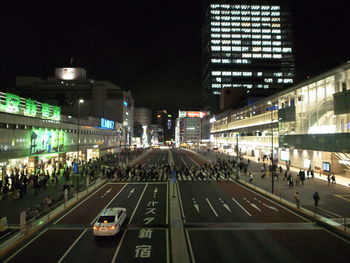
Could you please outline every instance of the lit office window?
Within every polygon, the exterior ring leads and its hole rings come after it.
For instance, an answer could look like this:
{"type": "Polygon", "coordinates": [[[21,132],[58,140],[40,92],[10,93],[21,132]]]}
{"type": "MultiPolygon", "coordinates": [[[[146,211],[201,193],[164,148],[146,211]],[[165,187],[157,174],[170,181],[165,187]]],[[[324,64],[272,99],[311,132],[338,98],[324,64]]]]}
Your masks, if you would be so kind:
{"type": "Polygon", "coordinates": [[[260,47],[253,47],[252,50],[254,52],[261,52],[262,48],[260,47]]]}
{"type": "Polygon", "coordinates": [[[228,64],[232,62],[231,61],[230,59],[222,59],[222,63],[224,64],[228,64]]]}
{"type": "Polygon", "coordinates": [[[262,54],[258,54],[260,53],[256,54],[253,54],[252,57],[255,58],[261,58],[262,56],[262,54]]]}
{"type": "Polygon", "coordinates": [[[242,24],[237,22],[233,22],[232,21],[231,26],[236,27],[240,27],[241,25],[242,24]]]}
{"type": "Polygon", "coordinates": [[[248,53],[243,53],[242,56],[242,58],[251,58],[252,56],[252,54],[248,53]]]}
{"type": "Polygon", "coordinates": [[[278,53],[282,52],[282,48],[279,48],[273,47],[273,49],[272,49],[274,53],[278,52],[278,53]]]}
{"type": "Polygon", "coordinates": [[[262,39],[267,39],[271,40],[271,35],[262,35],[262,39]]]}
{"type": "Polygon", "coordinates": [[[232,44],[236,45],[240,45],[241,43],[241,41],[239,40],[232,40],[232,44]]]}
{"type": "Polygon", "coordinates": [[[281,77],[282,76],[282,72],[275,72],[273,75],[276,77],[281,77]]]}
{"type": "Polygon", "coordinates": [[[260,46],[261,45],[261,41],[252,41],[252,45],[255,45],[260,46]]]}
{"type": "Polygon", "coordinates": [[[273,54],[273,58],[282,58],[282,55],[280,54],[273,54]]]}
{"type": "Polygon", "coordinates": [[[231,35],[229,34],[221,34],[221,37],[224,38],[230,38],[231,35]]]}
{"type": "Polygon", "coordinates": [[[263,58],[272,58],[272,55],[270,54],[263,54],[263,58]]]}
{"type": "Polygon", "coordinates": [[[244,21],[250,21],[252,19],[249,17],[242,17],[241,20],[244,21]]]}
{"type": "Polygon", "coordinates": [[[261,23],[252,23],[252,27],[261,27],[261,23]]]}
{"type": "Polygon", "coordinates": [[[262,76],[264,74],[261,72],[257,72],[257,76],[262,76]]]}
{"type": "Polygon", "coordinates": [[[221,32],[230,32],[230,28],[221,28],[221,32]]]}
{"type": "Polygon", "coordinates": [[[225,21],[229,21],[230,19],[230,17],[228,16],[221,16],[221,20],[225,21]]]}
{"type": "Polygon", "coordinates": [[[266,78],[265,77],[264,82],[268,83],[272,83],[273,81],[273,79],[271,78],[266,78]]]}
{"type": "Polygon", "coordinates": [[[280,10],[280,7],[278,6],[271,6],[271,10],[280,10]]]}
{"type": "Polygon", "coordinates": [[[270,6],[261,6],[261,10],[270,10],[270,6]]]}
{"type": "Polygon", "coordinates": [[[220,40],[211,40],[211,44],[220,44],[220,40]]]}
{"type": "Polygon", "coordinates": [[[252,14],[250,15],[255,16],[259,16],[260,15],[260,11],[254,11],[250,13],[252,14]]]}
{"type": "Polygon", "coordinates": [[[249,51],[250,48],[248,47],[243,47],[242,46],[241,51],[245,52],[249,51]]]}
{"type": "Polygon", "coordinates": [[[211,34],[211,37],[214,38],[220,38],[220,34],[211,34]]]}
{"type": "Polygon", "coordinates": [[[271,52],[272,50],[272,48],[270,47],[263,47],[262,51],[265,52],[271,52]]]}
{"type": "Polygon", "coordinates": [[[211,10],[211,12],[209,13],[214,14],[220,14],[220,11],[218,10],[211,10]]]}
{"type": "Polygon", "coordinates": [[[261,21],[261,18],[259,17],[253,17],[250,19],[254,22],[261,21]]]}
{"type": "Polygon", "coordinates": [[[230,14],[235,15],[240,15],[240,11],[237,11],[235,10],[230,12],[232,13],[230,14]]]}
{"type": "Polygon", "coordinates": [[[265,46],[271,46],[271,41],[262,41],[262,45],[265,46]]]}
{"type": "Polygon", "coordinates": [[[261,29],[252,29],[252,32],[255,33],[261,33],[261,29]]]}
{"type": "Polygon", "coordinates": [[[286,83],[293,83],[293,79],[284,79],[283,82],[286,83]]]}
{"type": "Polygon", "coordinates": [[[271,16],[280,16],[280,12],[271,12],[271,16]]]}
{"type": "Polygon", "coordinates": [[[230,5],[225,4],[221,4],[221,8],[229,9],[230,7],[230,5]]]}
{"type": "Polygon", "coordinates": [[[222,78],[221,80],[221,77],[219,77],[217,78],[214,79],[218,82],[221,82],[222,78]]]}
{"type": "Polygon", "coordinates": [[[250,15],[250,11],[243,11],[242,10],[241,15],[250,15]]]}
{"type": "Polygon", "coordinates": [[[256,5],[252,5],[251,8],[253,10],[260,10],[260,6],[256,5]]]}
{"type": "Polygon", "coordinates": [[[273,23],[271,26],[274,28],[280,28],[281,27],[280,23],[273,23]]]}
{"type": "Polygon", "coordinates": [[[241,32],[246,33],[251,33],[251,29],[249,28],[245,28],[241,30],[243,31],[241,32]]]}
{"type": "Polygon", "coordinates": [[[220,26],[220,22],[211,22],[211,26],[220,26]]]}
{"type": "Polygon", "coordinates": [[[274,46],[281,46],[281,41],[273,41],[272,44],[274,46]]]}
{"type": "Polygon", "coordinates": [[[219,91],[213,91],[213,94],[216,95],[220,95],[222,93],[219,91]]]}
{"type": "Polygon", "coordinates": [[[230,15],[230,11],[221,11],[221,14],[228,15],[230,15]]]}
{"type": "Polygon", "coordinates": [[[283,53],[287,53],[292,52],[292,48],[283,48],[282,51],[283,53]]]}
{"type": "Polygon", "coordinates": [[[222,76],[231,76],[231,72],[229,71],[223,71],[222,74],[222,76]]]}
{"type": "Polygon", "coordinates": [[[211,59],[211,62],[214,63],[221,63],[221,59],[211,59]]]}
{"type": "Polygon", "coordinates": [[[232,51],[236,52],[241,51],[242,51],[242,48],[240,47],[233,46],[232,49],[232,51]]]}
{"type": "Polygon", "coordinates": [[[231,37],[234,38],[241,38],[241,34],[232,34],[231,37]]]}
{"type": "Polygon", "coordinates": [[[212,27],[211,30],[213,32],[220,32],[220,28],[218,28],[212,27]]]}
{"type": "Polygon", "coordinates": [[[222,50],[225,51],[231,51],[231,46],[222,46],[222,50]]]}
{"type": "Polygon", "coordinates": [[[262,29],[262,33],[271,33],[271,29],[262,29]]]}
{"type": "Polygon", "coordinates": [[[220,46],[212,46],[211,49],[213,51],[219,51],[220,50],[220,46]]]}
{"type": "Polygon", "coordinates": [[[262,36],[260,35],[253,35],[252,38],[255,39],[261,39],[262,36]]]}
{"type": "Polygon", "coordinates": [[[214,9],[214,8],[218,8],[221,6],[218,4],[211,4],[210,7],[214,9]]]}
{"type": "Polygon", "coordinates": [[[242,76],[242,72],[232,72],[232,76],[242,76]]]}
{"type": "Polygon", "coordinates": [[[280,18],[278,17],[272,17],[272,20],[270,21],[276,22],[280,22],[280,18]]]}
{"type": "Polygon", "coordinates": [[[280,34],[281,32],[281,30],[279,29],[274,29],[273,28],[272,33],[276,34],[280,34]]]}
{"type": "Polygon", "coordinates": [[[231,40],[222,40],[222,44],[231,44],[231,40]]]}
{"type": "Polygon", "coordinates": [[[276,81],[279,83],[283,83],[283,79],[280,79],[280,78],[276,81]]]}
{"type": "Polygon", "coordinates": [[[221,26],[230,26],[230,22],[221,22],[221,26]]]}
{"type": "Polygon", "coordinates": [[[245,76],[252,76],[252,72],[243,72],[242,75],[245,76]]]}
{"type": "Polygon", "coordinates": [[[233,16],[232,18],[231,16],[231,21],[240,21],[240,17],[233,16]]]}
{"type": "Polygon", "coordinates": [[[212,76],[220,76],[221,75],[221,71],[212,71],[211,74],[212,72],[212,76]]]}
{"type": "Polygon", "coordinates": [[[270,12],[266,11],[260,13],[262,14],[260,15],[265,16],[270,16],[270,12]]]}
{"type": "Polygon", "coordinates": [[[268,22],[272,19],[269,17],[263,17],[261,21],[264,22],[268,22]]]}
{"type": "Polygon", "coordinates": [[[245,39],[251,38],[253,37],[249,34],[242,34],[242,38],[245,39]]]}

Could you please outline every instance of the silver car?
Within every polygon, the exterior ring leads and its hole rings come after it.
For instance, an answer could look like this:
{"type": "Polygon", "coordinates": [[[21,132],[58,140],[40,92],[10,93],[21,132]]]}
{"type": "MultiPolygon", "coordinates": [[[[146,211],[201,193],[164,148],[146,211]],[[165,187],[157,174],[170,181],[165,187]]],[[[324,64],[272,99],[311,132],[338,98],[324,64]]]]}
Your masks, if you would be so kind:
{"type": "Polygon", "coordinates": [[[110,208],[104,209],[100,215],[99,216],[93,227],[93,234],[96,236],[112,236],[117,234],[120,230],[122,225],[126,218],[126,208],[116,207],[114,208],[110,208]]]}

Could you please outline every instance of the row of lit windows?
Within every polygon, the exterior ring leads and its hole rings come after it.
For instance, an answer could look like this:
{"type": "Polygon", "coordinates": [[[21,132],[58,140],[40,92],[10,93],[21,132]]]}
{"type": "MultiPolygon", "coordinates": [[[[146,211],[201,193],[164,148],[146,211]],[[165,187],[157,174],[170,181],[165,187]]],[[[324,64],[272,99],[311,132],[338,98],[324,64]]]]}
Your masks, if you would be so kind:
{"type": "Polygon", "coordinates": [[[246,39],[273,39],[271,38],[277,39],[281,39],[283,38],[279,35],[269,35],[251,34],[211,34],[211,38],[226,38],[241,39],[239,38],[246,39]]]}
{"type": "MultiPolygon", "coordinates": [[[[216,45],[251,45],[261,46],[262,42],[261,40],[255,40],[251,41],[243,40],[237,40],[219,39],[212,39],[211,42],[211,44],[216,45]]],[[[286,43],[288,42],[284,42],[284,46],[286,46],[286,43]]]]}
{"type": "Polygon", "coordinates": [[[289,53],[293,50],[289,47],[285,48],[277,47],[267,47],[255,46],[251,47],[229,46],[212,46],[211,49],[213,51],[221,51],[219,50],[226,51],[241,52],[245,52],[250,50],[253,52],[265,52],[272,53],[270,52],[277,53],[289,53]]]}
{"type": "Polygon", "coordinates": [[[211,32],[229,32],[246,33],[266,33],[281,34],[281,30],[279,29],[260,29],[242,28],[232,28],[225,27],[221,28],[211,28],[211,32]]]}
{"type": "MultiPolygon", "coordinates": [[[[283,73],[281,72],[263,72],[257,71],[259,72],[244,72],[245,75],[248,75],[253,74],[254,76],[263,77],[261,76],[278,77],[282,77],[283,75],[283,73]]],[[[211,71],[211,75],[213,76],[233,76],[241,74],[243,74],[243,72],[239,71],[211,71]]],[[[291,73],[284,73],[284,75],[287,76],[291,76],[291,73]]],[[[217,77],[215,78],[218,79],[217,77]]]]}
{"type": "MultiPolygon", "coordinates": [[[[251,41],[252,45],[255,46],[281,46],[282,44],[282,42],[280,41],[251,41]]],[[[212,50],[220,50],[220,48],[221,46],[216,46],[212,46],[212,50]]],[[[223,49],[224,47],[225,49],[225,46],[222,46],[223,49]]],[[[230,47],[229,45],[228,47],[230,47]]]]}
{"type": "Polygon", "coordinates": [[[275,13],[279,15],[280,15],[280,12],[261,11],[249,11],[231,10],[233,11],[223,10],[214,9],[210,11],[211,14],[218,15],[231,15],[254,16],[269,16],[272,14],[270,13],[275,13]]]}
{"type": "Polygon", "coordinates": [[[239,9],[246,10],[272,10],[272,11],[276,10],[280,10],[280,6],[259,5],[239,5],[217,4],[212,4],[211,3],[210,8],[214,9],[218,8],[229,9],[236,9],[241,10],[239,9]]]}
{"type": "Polygon", "coordinates": [[[276,28],[280,28],[281,26],[281,24],[279,23],[260,23],[242,22],[225,22],[229,25],[227,26],[236,27],[253,27],[257,28],[255,27],[276,28]]]}
{"type": "MultiPolygon", "coordinates": [[[[242,19],[244,17],[232,16],[225,15],[225,16],[216,15],[212,15],[211,18],[212,20],[225,21],[229,21],[234,20],[232,21],[242,20],[242,19]]],[[[257,16],[255,17],[253,16],[249,18],[251,19],[245,18],[243,20],[249,21],[249,20],[256,21],[260,21],[261,19],[262,18],[257,16]]],[[[279,12],[271,12],[271,14],[269,14],[272,18],[281,16],[279,12]]]]}
{"type": "MultiPolygon", "coordinates": [[[[232,16],[231,19],[225,19],[225,21],[244,21],[261,22],[280,22],[280,18],[278,17],[262,17],[264,18],[258,17],[240,17],[232,16]]],[[[231,22],[225,22],[211,21],[210,25],[215,26],[223,26],[228,24],[231,22]]],[[[217,20],[221,20],[219,19],[214,19],[217,20]]]]}

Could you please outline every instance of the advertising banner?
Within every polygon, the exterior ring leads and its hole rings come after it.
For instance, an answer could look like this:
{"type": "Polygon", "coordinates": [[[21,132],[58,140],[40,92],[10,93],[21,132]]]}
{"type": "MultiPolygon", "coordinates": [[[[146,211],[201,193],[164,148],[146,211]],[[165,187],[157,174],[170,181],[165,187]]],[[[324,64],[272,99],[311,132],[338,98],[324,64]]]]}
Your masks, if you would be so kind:
{"type": "Polygon", "coordinates": [[[31,155],[35,154],[56,153],[62,151],[64,147],[64,138],[65,134],[63,131],[51,130],[41,130],[33,129],[31,132],[31,138],[30,153],[31,155]]]}

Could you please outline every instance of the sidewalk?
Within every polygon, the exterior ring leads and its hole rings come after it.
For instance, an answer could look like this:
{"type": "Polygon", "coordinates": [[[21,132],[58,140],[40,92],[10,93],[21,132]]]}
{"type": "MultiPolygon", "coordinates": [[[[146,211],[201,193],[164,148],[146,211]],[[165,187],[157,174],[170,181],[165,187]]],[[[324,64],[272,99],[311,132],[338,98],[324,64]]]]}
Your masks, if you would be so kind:
{"type": "MultiPolygon", "coordinates": [[[[231,155],[223,154],[215,152],[211,152],[196,150],[196,151],[202,155],[207,159],[213,162],[217,162],[217,158],[228,160],[229,159],[234,160],[238,159],[236,155],[231,155]]],[[[247,170],[254,173],[257,172],[261,174],[260,169],[260,165],[262,165],[262,162],[258,163],[258,157],[247,156],[245,155],[243,156],[244,160],[248,160],[249,159],[254,167],[254,169],[247,170]]],[[[349,177],[345,177],[338,174],[335,174],[336,179],[336,183],[337,185],[341,185],[349,187],[350,185],[350,179],[349,177]]],[[[314,179],[318,179],[320,180],[327,181],[327,175],[323,175],[317,172],[314,172],[314,179]]],[[[294,174],[298,173],[300,170],[300,168],[298,168],[290,166],[290,171],[294,174]]],[[[282,164],[278,164],[278,166],[281,166],[285,171],[286,169],[286,165],[282,164]]]]}

